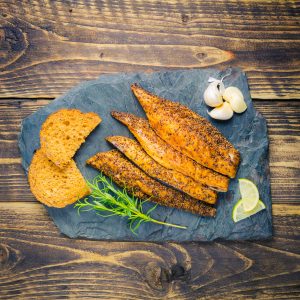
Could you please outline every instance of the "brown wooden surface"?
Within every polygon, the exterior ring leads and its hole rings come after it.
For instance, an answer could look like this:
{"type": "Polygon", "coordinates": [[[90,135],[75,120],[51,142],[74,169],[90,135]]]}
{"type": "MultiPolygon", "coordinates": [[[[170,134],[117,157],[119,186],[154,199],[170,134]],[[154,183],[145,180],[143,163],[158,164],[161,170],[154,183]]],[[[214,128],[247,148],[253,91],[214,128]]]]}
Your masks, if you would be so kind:
{"type": "Polygon", "coordinates": [[[277,99],[300,99],[299,64],[299,29],[300,7],[298,1],[238,1],[234,0],[214,1],[194,1],[172,0],[163,1],[115,0],[92,1],[82,0],[73,2],[67,1],[46,1],[0,0],[0,80],[1,86],[0,97],[56,97],[80,81],[94,78],[104,73],[157,70],[163,68],[189,68],[215,66],[222,68],[230,66],[239,66],[248,74],[252,98],[277,99]]]}
{"type": "Polygon", "coordinates": [[[64,297],[83,299],[90,297],[101,299],[241,299],[249,298],[266,299],[295,299],[300,297],[299,279],[300,273],[300,264],[299,217],[294,216],[299,213],[299,209],[289,205],[274,205],[274,224],[276,237],[273,241],[257,242],[231,242],[166,244],[144,243],[105,242],[68,239],[60,235],[42,206],[35,203],[17,203],[0,204],[0,260],[2,272],[0,274],[0,296],[4,299],[16,298],[21,299],[41,299],[45,298],[60,299],[64,297]]]}
{"type": "Polygon", "coordinates": [[[130,0],[76,1],[32,1],[0,0],[0,299],[61,299],[65,298],[134,299],[300,299],[300,205],[300,102],[292,99],[300,99],[299,60],[299,3],[295,1],[183,1],[179,0],[157,1],[130,0]],[[150,71],[165,68],[187,68],[214,66],[224,68],[231,65],[240,66],[248,73],[252,97],[267,100],[254,102],[256,107],[267,119],[270,139],[270,163],[274,224],[274,238],[269,241],[166,244],[144,243],[107,242],[68,239],[61,235],[43,208],[30,193],[17,146],[17,137],[22,119],[80,81],[94,78],[101,74],[128,71],[150,71]]]}

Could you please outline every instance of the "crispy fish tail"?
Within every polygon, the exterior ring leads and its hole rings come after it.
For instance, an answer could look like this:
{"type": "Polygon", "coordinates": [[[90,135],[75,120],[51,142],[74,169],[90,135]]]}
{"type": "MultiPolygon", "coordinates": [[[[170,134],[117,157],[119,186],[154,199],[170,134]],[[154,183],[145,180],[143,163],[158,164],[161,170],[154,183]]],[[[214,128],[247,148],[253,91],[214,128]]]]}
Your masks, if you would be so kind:
{"type": "Polygon", "coordinates": [[[103,172],[107,176],[112,178],[119,186],[127,188],[133,195],[143,199],[148,199],[162,205],[185,210],[195,214],[198,214],[203,216],[214,217],[216,213],[216,209],[205,204],[185,194],[171,188],[165,186],[150,177],[126,159],[123,154],[116,150],[111,150],[111,151],[99,153],[89,159],[87,163],[93,167],[103,172]]]}

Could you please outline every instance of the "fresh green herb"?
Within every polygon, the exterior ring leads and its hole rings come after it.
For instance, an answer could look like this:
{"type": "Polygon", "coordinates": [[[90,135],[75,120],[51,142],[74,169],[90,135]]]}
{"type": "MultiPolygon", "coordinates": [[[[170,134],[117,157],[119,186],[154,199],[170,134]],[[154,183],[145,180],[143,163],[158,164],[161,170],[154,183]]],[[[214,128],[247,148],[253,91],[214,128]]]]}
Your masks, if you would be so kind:
{"type": "Polygon", "coordinates": [[[90,197],[77,202],[75,206],[78,210],[78,214],[81,210],[86,211],[94,210],[99,215],[103,217],[115,216],[126,217],[128,218],[130,230],[135,234],[140,225],[144,222],[149,222],[177,228],[186,229],[186,227],[161,221],[154,219],[149,214],[154,211],[157,205],[155,205],[146,212],[143,212],[143,204],[149,200],[141,201],[133,196],[129,196],[126,189],[120,190],[115,188],[111,181],[108,180],[104,175],[100,174],[91,182],[87,182],[92,191],[90,197]]]}

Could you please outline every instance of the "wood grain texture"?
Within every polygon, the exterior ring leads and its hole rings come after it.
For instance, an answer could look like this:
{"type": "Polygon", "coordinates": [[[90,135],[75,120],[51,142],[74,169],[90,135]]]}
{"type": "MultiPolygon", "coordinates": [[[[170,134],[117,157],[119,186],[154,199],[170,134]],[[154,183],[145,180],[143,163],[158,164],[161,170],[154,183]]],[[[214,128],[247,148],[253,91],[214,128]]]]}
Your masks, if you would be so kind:
{"type": "MultiPolygon", "coordinates": [[[[256,107],[266,118],[269,126],[270,146],[270,157],[271,179],[272,198],[275,203],[299,203],[300,199],[300,185],[299,181],[300,173],[300,141],[299,137],[300,127],[300,101],[295,101],[288,104],[283,102],[265,101],[254,102],[256,107]]],[[[30,100],[13,99],[5,100],[0,100],[0,171],[0,201],[36,201],[30,192],[26,177],[22,168],[17,142],[21,122],[23,118],[50,102],[50,100],[41,99],[36,101],[30,100]]]]}
{"type": "Polygon", "coordinates": [[[300,44],[299,15],[299,1],[224,1],[189,1],[169,0],[165,1],[115,0],[91,1],[44,1],[0,0],[0,97],[50,98],[59,95],[81,81],[95,78],[105,73],[160,70],[166,68],[194,68],[212,66],[223,68],[230,66],[238,66],[248,73],[252,98],[273,99],[300,99],[299,48],[300,44]]]}
{"type": "Polygon", "coordinates": [[[263,242],[236,242],[190,243],[179,244],[173,243],[156,244],[152,243],[144,243],[106,242],[68,239],[58,233],[57,229],[41,204],[16,202],[14,203],[0,203],[0,299],[42,299],[46,298],[55,299],[71,298],[82,299],[93,297],[100,299],[254,299],[297,299],[300,295],[299,277],[300,273],[300,245],[299,208],[296,216],[293,212],[288,214],[290,206],[284,205],[285,216],[276,215],[277,208],[281,211],[281,205],[274,205],[275,218],[274,216],[275,239],[263,242]]]}
{"type": "Polygon", "coordinates": [[[171,0],[161,1],[127,0],[76,1],[0,0],[0,98],[8,97],[12,99],[0,99],[0,299],[84,299],[88,298],[111,299],[300,299],[300,226],[300,182],[300,142],[299,138],[300,102],[261,101],[255,103],[256,107],[267,119],[269,127],[271,176],[275,239],[257,242],[171,243],[166,244],[107,242],[68,239],[60,234],[41,204],[37,203],[31,194],[21,164],[17,143],[17,137],[22,119],[82,80],[89,80],[108,73],[184,68],[239,66],[247,72],[253,98],[266,99],[300,99],[299,45],[300,41],[299,18],[299,1],[234,1],[203,1],[171,0]],[[22,98],[44,98],[37,100],[26,100],[22,98]]]}

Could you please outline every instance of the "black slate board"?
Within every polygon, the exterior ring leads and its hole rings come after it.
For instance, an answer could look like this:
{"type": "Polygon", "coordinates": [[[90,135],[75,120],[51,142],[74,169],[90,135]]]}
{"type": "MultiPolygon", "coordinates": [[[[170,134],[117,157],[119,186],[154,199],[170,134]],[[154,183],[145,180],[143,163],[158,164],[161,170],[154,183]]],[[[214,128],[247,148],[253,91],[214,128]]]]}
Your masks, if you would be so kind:
{"type": "MultiPolygon", "coordinates": [[[[144,224],[138,229],[138,235],[133,235],[128,227],[126,219],[121,219],[117,217],[104,218],[97,215],[93,212],[85,212],[78,215],[72,204],[63,209],[47,208],[50,215],[62,233],[72,238],[81,237],[93,239],[167,241],[210,241],[218,238],[227,240],[264,239],[272,236],[272,220],[269,169],[268,158],[268,141],[266,121],[254,108],[250,96],[246,76],[240,69],[231,69],[231,75],[224,80],[225,87],[232,85],[241,89],[245,97],[248,107],[247,111],[241,115],[236,114],[230,121],[222,122],[209,119],[234,145],[241,153],[242,160],[236,178],[247,178],[252,180],[257,184],[261,199],[268,208],[249,218],[237,223],[233,222],[231,216],[232,208],[240,198],[237,179],[231,180],[229,192],[219,194],[217,208],[217,215],[215,219],[205,218],[182,211],[160,206],[153,212],[152,216],[158,219],[177,224],[189,226],[187,230],[176,229],[150,223],[144,224]]],[[[202,100],[204,91],[208,84],[208,77],[221,78],[227,71],[223,72],[214,69],[167,71],[148,74],[141,73],[112,75],[102,76],[96,80],[82,83],[54,101],[23,120],[19,142],[22,158],[22,164],[26,172],[35,150],[39,148],[39,131],[42,124],[50,113],[62,108],[77,108],[85,112],[93,111],[99,114],[103,120],[99,127],[91,134],[75,156],[76,163],[86,179],[92,179],[98,172],[85,165],[85,161],[97,152],[112,149],[104,139],[107,135],[120,135],[131,136],[127,129],[110,116],[111,110],[127,111],[143,117],[146,116],[130,90],[130,84],[137,82],[143,87],[160,96],[183,103],[199,114],[207,118],[207,107],[202,100]]],[[[149,208],[154,204],[148,203],[149,208]]]]}

